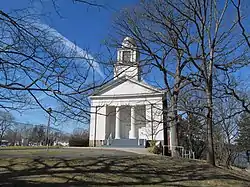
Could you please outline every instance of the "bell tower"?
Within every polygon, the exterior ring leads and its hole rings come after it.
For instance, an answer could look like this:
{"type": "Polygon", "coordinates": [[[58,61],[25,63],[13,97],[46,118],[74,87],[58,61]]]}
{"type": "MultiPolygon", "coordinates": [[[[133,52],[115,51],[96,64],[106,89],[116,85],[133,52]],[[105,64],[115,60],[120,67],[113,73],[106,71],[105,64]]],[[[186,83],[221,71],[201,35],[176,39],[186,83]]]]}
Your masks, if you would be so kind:
{"type": "Polygon", "coordinates": [[[126,76],[133,79],[140,80],[140,76],[139,59],[139,52],[138,52],[136,43],[134,39],[129,37],[127,37],[123,40],[122,45],[122,47],[118,49],[117,54],[117,63],[115,64],[114,75],[114,79],[118,79],[117,78],[126,76]]]}

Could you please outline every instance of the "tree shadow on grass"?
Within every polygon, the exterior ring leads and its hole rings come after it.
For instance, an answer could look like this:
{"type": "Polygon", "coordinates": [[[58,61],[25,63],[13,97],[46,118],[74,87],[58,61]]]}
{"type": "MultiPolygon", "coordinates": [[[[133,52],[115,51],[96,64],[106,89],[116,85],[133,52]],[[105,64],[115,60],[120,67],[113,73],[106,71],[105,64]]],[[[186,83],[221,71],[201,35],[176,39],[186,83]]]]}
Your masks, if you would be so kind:
{"type": "Polygon", "coordinates": [[[60,158],[44,158],[40,157],[34,158],[13,159],[9,158],[0,163],[0,186],[51,186],[55,187],[74,186],[116,186],[139,185],[178,186],[182,187],[187,186],[200,186],[201,182],[209,180],[221,180],[225,181],[232,180],[245,186],[250,186],[250,180],[246,177],[228,172],[201,162],[186,160],[178,160],[167,158],[151,156],[130,156],[118,157],[112,156],[104,157],[89,157],[80,159],[60,158]]]}

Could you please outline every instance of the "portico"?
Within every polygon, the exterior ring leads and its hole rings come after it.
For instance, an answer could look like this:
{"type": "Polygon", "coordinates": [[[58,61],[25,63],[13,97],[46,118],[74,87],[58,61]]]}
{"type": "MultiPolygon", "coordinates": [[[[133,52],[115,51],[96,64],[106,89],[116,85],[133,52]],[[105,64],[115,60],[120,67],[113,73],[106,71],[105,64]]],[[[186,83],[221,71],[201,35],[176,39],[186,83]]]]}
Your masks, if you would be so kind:
{"type": "Polygon", "coordinates": [[[143,126],[147,126],[145,124],[145,119],[138,119],[138,117],[136,117],[136,112],[135,110],[139,111],[137,115],[144,116],[145,116],[144,112],[145,114],[144,106],[129,106],[124,105],[124,106],[107,106],[106,125],[105,131],[106,129],[106,134],[110,136],[110,134],[113,139],[137,139],[138,137],[138,129],[143,126]]]}
{"type": "Polygon", "coordinates": [[[140,68],[138,63],[139,57],[134,40],[130,38],[125,38],[123,42],[122,48],[118,50],[118,61],[116,64],[114,71],[114,79],[109,83],[99,89],[90,97],[91,101],[90,137],[90,146],[98,146],[111,144],[112,141],[128,139],[129,140],[149,140],[153,139],[158,140],[163,140],[162,105],[162,99],[163,93],[159,90],[149,85],[145,82],[141,80],[140,73],[140,68]]]}

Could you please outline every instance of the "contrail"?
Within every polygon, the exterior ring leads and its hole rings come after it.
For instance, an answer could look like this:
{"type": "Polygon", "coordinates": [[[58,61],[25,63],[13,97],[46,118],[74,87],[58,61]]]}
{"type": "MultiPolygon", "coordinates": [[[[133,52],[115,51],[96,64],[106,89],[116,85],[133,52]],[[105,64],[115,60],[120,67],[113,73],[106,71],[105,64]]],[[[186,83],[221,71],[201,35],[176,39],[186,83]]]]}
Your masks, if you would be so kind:
{"type": "Polygon", "coordinates": [[[51,35],[56,37],[60,38],[65,46],[70,50],[75,50],[73,51],[77,54],[74,56],[79,57],[81,57],[86,59],[91,62],[85,64],[91,65],[98,74],[103,78],[104,78],[104,75],[99,65],[95,60],[93,56],[91,55],[86,51],[75,44],[58,32],[58,31],[51,27],[46,24],[38,22],[34,22],[32,23],[35,27],[42,28],[48,30],[51,35]]]}

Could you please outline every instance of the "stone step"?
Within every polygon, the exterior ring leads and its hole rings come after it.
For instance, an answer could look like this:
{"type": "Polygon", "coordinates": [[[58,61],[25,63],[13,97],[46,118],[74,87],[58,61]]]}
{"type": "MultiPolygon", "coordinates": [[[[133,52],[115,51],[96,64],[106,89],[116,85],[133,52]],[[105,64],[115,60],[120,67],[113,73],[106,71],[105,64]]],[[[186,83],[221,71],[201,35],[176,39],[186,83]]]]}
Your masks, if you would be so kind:
{"type": "Polygon", "coordinates": [[[144,140],[142,139],[139,140],[140,144],[139,146],[138,143],[138,139],[116,139],[112,140],[111,146],[110,144],[109,147],[125,147],[130,148],[128,147],[135,148],[142,147],[142,148],[144,147],[143,143],[144,145],[144,140]]]}

